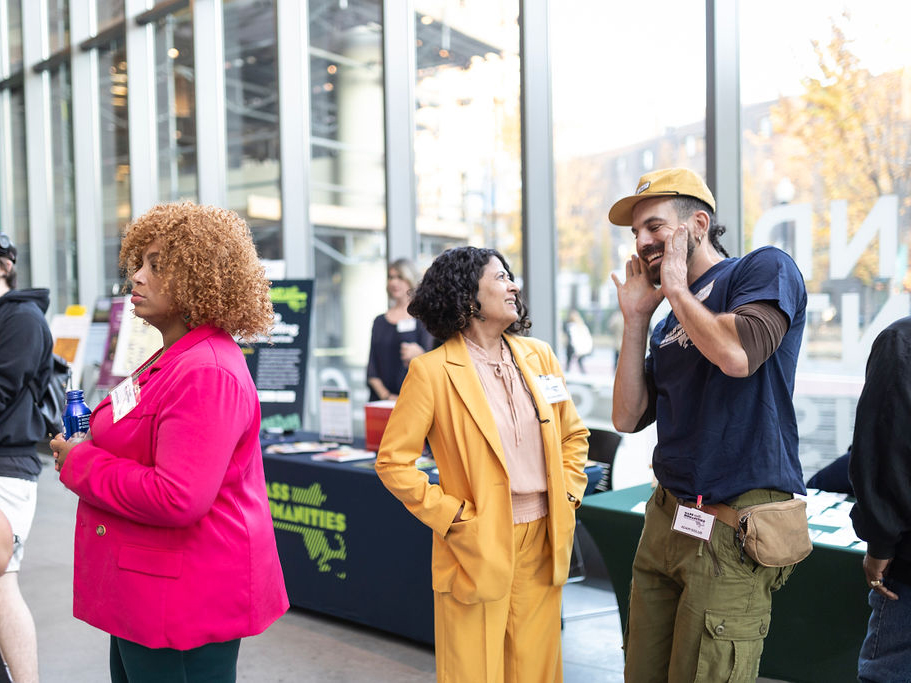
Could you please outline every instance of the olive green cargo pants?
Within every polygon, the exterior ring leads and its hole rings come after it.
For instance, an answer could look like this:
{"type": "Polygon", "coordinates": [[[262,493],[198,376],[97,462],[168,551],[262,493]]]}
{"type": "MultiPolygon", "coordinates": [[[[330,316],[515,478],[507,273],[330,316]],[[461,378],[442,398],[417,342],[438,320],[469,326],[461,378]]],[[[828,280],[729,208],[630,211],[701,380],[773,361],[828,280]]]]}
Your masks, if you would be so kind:
{"type": "MultiPolygon", "coordinates": [[[[659,485],[646,505],[645,523],[633,565],[629,616],[624,641],[626,656],[625,679],[628,683],[729,681],[733,683],[752,682],[757,678],[764,639],[768,632],[771,614],[771,592],[782,587],[795,566],[776,568],[763,567],[741,552],[733,529],[716,519],[710,543],[671,530],[677,499],[659,485]]],[[[791,498],[790,494],[764,489],[756,489],[743,494],[730,504],[737,508],[791,498]]]]}

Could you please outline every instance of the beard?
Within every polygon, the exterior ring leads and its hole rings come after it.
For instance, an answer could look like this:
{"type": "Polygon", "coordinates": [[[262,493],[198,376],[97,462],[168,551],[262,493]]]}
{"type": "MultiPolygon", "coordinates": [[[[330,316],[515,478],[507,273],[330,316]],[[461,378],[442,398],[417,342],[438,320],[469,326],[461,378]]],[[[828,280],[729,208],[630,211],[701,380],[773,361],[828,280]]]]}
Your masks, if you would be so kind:
{"type": "MultiPolygon", "coordinates": [[[[689,231],[687,233],[687,250],[686,261],[688,267],[697,246],[695,239],[689,231]]],[[[647,271],[653,284],[657,286],[661,285],[660,270],[662,265],[658,263],[658,267],[653,267],[647,264],[647,271]]],[[[655,247],[642,254],[640,258],[649,256],[657,251],[663,252],[663,247],[659,248],[655,247]]]]}

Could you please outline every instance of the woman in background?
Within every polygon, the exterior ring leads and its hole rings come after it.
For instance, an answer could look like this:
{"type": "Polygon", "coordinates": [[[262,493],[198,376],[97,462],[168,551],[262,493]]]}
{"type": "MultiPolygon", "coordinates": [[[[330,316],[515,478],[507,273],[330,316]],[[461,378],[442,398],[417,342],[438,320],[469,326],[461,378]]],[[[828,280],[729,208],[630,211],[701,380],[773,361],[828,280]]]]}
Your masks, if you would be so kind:
{"type": "Polygon", "coordinates": [[[587,434],[565,386],[557,359],[548,344],[524,336],[530,326],[520,292],[502,255],[495,250],[462,247],[445,251],[430,265],[408,309],[437,339],[446,340],[440,347],[413,360],[381,442],[375,469],[386,487],[420,520],[434,531],[432,561],[437,681],[448,682],[497,683],[557,683],[562,680],[560,595],[568,573],[577,508],[586,485],[587,434]],[[439,484],[430,485],[427,475],[414,467],[427,437],[439,471],[439,484]]]}
{"type": "Polygon", "coordinates": [[[100,403],[91,416],[89,437],[79,443],[58,436],[50,442],[63,483],[80,497],[76,523],[74,571],[74,616],[111,634],[110,661],[112,682],[121,683],[172,681],[234,682],[240,638],[262,632],[285,612],[288,605],[267,498],[259,439],[261,406],[243,354],[234,339],[252,340],[268,334],[273,318],[268,285],[247,225],[235,212],[183,203],[157,206],[127,227],[119,260],[131,283],[135,313],[161,332],[164,346],[100,403]]]}
{"type": "Polygon", "coordinates": [[[390,307],[385,314],[376,317],[373,324],[367,370],[367,383],[370,390],[370,400],[396,400],[411,360],[431,348],[433,340],[422,323],[411,316],[407,310],[411,295],[418,279],[417,271],[411,262],[405,259],[398,259],[388,267],[386,288],[390,307]]]}

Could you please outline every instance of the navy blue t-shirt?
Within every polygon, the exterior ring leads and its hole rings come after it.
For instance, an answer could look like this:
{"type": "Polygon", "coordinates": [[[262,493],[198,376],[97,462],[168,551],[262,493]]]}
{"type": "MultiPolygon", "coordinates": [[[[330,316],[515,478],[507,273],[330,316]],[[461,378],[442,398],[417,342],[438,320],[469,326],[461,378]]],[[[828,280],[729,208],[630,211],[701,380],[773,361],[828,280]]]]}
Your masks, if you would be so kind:
{"type": "Polygon", "coordinates": [[[704,357],[688,337],[673,312],[654,328],[645,369],[655,387],[658,442],[653,455],[653,469],[659,482],[679,497],[694,501],[701,494],[706,503],[727,501],[750,489],[761,488],[806,493],[798,453],[798,435],[792,398],[797,360],[805,323],[806,293],[803,278],[792,258],[775,247],[763,247],[741,258],[729,258],[711,267],[689,289],[709,310],[723,314],[749,302],[772,301],[787,317],[789,326],[778,349],[748,378],[731,378],[704,357]]]}

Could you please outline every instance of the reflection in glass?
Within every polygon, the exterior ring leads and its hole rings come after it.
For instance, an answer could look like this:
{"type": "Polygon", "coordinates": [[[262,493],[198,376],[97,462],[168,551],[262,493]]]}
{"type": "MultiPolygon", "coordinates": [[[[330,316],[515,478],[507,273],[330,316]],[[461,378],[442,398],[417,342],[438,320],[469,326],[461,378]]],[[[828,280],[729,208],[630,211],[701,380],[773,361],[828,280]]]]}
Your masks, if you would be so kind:
{"type": "Polygon", "coordinates": [[[67,305],[79,303],[77,271],[75,210],[71,96],[71,82],[68,64],[64,63],[50,74],[50,89],[51,109],[50,113],[52,168],[51,167],[54,201],[53,224],[52,231],[55,247],[54,267],[57,277],[57,288],[54,293],[56,309],[62,311],[67,305]]]}
{"type": "Polygon", "coordinates": [[[157,119],[159,159],[159,190],[162,201],[197,200],[197,193],[195,81],[192,21],[191,11],[187,8],[166,16],[158,21],[155,34],[155,53],[157,100],[158,112],[157,119]]]}
{"type": "MultiPolygon", "coordinates": [[[[385,201],[382,18],[380,3],[376,0],[309,0],[311,108],[311,221],[314,227],[316,280],[314,296],[314,368],[319,384],[342,385],[352,390],[354,420],[363,420],[362,404],[368,397],[365,374],[372,319],[387,309],[385,289],[385,201]]],[[[306,418],[314,425],[317,405],[311,402],[306,418]]]]}
{"type": "Polygon", "coordinates": [[[464,243],[500,249],[520,278],[522,273],[522,229],[519,36],[517,0],[430,0],[418,3],[415,19],[416,45],[415,169],[417,185],[417,218],[421,241],[421,259],[427,262],[446,247],[464,243]]]}
{"type": "Polygon", "coordinates": [[[7,0],[6,4],[7,12],[7,19],[8,43],[6,47],[8,51],[9,65],[9,75],[21,70],[23,59],[22,34],[22,21],[21,4],[22,0],[7,0]]]}
{"type": "Polygon", "coordinates": [[[69,42],[69,0],[46,0],[47,4],[48,22],[48,37],[49,49],[52,54],[57,51],[68,46],[69,42]]]}
{"type": "Polygon", "coordinates": [[[99,108],[101,155],[101,179],[102,213],[104,244],[103,252],[105,285],[113,292],[118,291],[121,283],[118,262],[121,232],[131,217],[129,148],[128,141],[128,98],[126,57],[123,39],[117,39],[98,51],[99,85],[99,108]]]}
{"type": "MultiPolygon", "coordinates": [[[[614,200],[634,192],[640,175],[662,167],[685,166],[705,175],[705,12],[693,11],[693,5],[666,0],[638,5],[567,0],[551,16],[554,150],[556,167],[555,192],[558,239],[558,315],[565,322],[574,309],[579,312],[594,336],[594,353],[585,361],[586,374],[573,371],[571,380],[579,386],[577,403],[588,426],[610,426],[610,393],[597,384],[612,376],[623,327],[610,274],[621,270],[635,247],[629,227],[612,226],[607,213],[614,200]],[[668,74],[669,64],[678,76],[644,80],[641,74],[668,74]],[[647,41],[640,31],[630,30],[631,26],[647,27],[647,41]],[[686,36],[686,49],[681,49],[680,36],[686,36]]],[[[724,207],[719,207],[719,220],[724,221],[724,207]]]]}
{"type": "Polygon", "coordinates": [[[274,0],[227,0],[224,4],[225,72],[228,205],[248,222],[262,258],[278,259],[282,257],[277,73],[276,68],[276,13],[274,0]]]}
{"type": "Polygon", "coordinates": [[[872,340],[885,325],[908,313],[911,282],[908,258],[911,237],[911,60],[905,28],[911,19],[911,7],[900,3],[884,13],[874,3],[836,1],[815,3],[812,13],[799,5],[778,0],[761,4],[741,3],[741,111],[745,246],[750,250],[770,243],[793,255],[806,280],[809,296],[807,323],[795,399],[799,419],[801,460],[808,475],[844,452],[851,439],[855,409],[872,340]],[[771,51],[761,36],[767,29],[775,32],[778,49],[771,51]],[[776,21],[784,11],[789,21],[776,21]]]}
{"type": "Polygon", "coordinates": [[[22,133],[11,135],[12,204],[12,213],[13,225],[11,230],[6,231],[18,248],[17,265],[20,288],[32,286],[31,282],[30,227],[28,211],[29,192],[26,168],[26,147],[25,132],[26,126],[24,100],[24,92],[22,88],[9,90],[10,102],[10,130],[22,133]]]}
{"type": "Polygon", "coordinates": [[[108,24],[115,22],[124,18],[124,0],[96,0],[96,9],[97,25],[99,29],[103,28],[108,24]]]}

